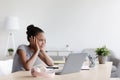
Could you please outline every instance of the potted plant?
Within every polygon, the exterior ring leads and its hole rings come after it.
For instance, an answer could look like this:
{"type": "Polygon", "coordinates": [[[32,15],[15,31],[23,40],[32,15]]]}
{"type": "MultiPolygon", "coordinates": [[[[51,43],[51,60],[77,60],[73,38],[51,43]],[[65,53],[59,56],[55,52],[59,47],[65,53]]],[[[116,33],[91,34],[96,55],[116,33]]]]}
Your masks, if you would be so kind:
{"type": "Polygon", "coordinates": [[[105,64],[106,60],[108,55],[110,55],[110,52],[108,48],[105,47],[107,46],[102,46],[104,47],[98,48],[96,49],[96,53],[98,56],[99,65],[100,64],[105,64]]]}
{"type": "Polygon", "coordinates": [[[13,48],[9,48],[8,51],[10,56],[14,55],[13,54],[14,50],[13,48]]]}

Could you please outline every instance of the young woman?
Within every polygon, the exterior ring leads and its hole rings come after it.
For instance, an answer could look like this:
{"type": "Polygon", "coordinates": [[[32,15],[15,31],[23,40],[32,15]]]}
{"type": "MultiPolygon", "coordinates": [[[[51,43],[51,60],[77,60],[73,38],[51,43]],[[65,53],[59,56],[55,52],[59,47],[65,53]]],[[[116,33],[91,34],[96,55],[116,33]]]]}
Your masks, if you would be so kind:
{"type": "Polygon", "coordinates": [[[26,31],[27,37],[28,42],[29,40],[29,45],[20,45],[17,49],[16,53],[14,57],[12,71],[13,72],[24,70],[28,70],[27,71],[32,69],[33,66],[41,64],[44,62],[45,64],[49,66],[53,66],[54,64],[52,59],[46,54],[45,49],[46,39],[44,33],[44,31],[43,30],[39,28],[34,26],[35,25],[29,25],[27,28],[27,33],[26,31]]]}

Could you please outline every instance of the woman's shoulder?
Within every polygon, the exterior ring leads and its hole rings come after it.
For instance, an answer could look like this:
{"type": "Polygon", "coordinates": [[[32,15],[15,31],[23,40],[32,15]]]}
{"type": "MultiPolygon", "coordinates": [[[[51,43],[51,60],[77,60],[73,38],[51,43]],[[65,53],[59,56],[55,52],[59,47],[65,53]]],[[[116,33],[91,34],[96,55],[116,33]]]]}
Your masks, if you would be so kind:
{"type": "Polygon", "coordinates": [[[28,48],[28,45],[22,44],[18,46],[18,49],[24,49],[28,48]]]}
{"type": "Polygon", "coordinates": [[[27,47],[29,45],[22,44],[17,47],[27,47]]]}

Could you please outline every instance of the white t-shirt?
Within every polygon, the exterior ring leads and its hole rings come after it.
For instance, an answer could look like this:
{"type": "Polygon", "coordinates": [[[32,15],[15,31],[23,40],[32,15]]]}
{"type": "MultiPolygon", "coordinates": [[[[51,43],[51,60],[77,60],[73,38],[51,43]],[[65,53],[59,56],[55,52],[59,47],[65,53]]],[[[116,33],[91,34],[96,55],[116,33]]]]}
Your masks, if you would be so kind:
{"type": "MultiPolygon", "coordinates": [[[[16,50],[16,53],[13,60],[12,72],[21,71],[21,70],[25,70],[21,61],[21,59],[16,50]]],[[[21,45],[16,49],[18,50],[19,49],[23,50],[25,52],[26,56],[27,59],[31,59],[29,58],[31,57],[33,53],[27,45],[21,45]]],[[[37,65],[42,64],[42,62],[40,58],[38,57],[35,62],[33,66],[37,65]]]]}

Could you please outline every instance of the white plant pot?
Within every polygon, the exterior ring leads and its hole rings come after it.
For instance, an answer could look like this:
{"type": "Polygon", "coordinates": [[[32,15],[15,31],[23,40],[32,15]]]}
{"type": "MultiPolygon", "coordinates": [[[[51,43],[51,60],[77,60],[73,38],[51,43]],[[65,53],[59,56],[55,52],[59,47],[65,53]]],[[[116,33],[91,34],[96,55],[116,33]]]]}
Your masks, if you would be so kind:
{"type": "Polygon", "coordinates": [[[13,52],[9,52],[9,56],[12,56],[13,54],[13,52]]]}
{"type": "Polygon", "coordinates": [[[107,60],[107,56],[98,56],[99,65],[100,64],[105,64],[105,63],[107,60]]]}

